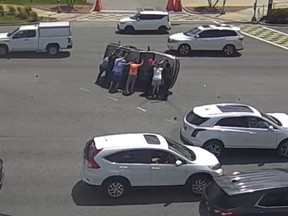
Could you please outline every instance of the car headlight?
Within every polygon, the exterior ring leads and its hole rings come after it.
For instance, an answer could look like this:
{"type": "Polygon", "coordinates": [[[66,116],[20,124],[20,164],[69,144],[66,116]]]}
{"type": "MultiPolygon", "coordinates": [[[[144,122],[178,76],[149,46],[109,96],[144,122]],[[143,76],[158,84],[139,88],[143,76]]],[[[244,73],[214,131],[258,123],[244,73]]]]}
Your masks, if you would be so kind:
{"type": "Polygon", "coordinates": [[[171,43],[178,42],[176,40],[169,38],[168,37],[168,42],[171,43]]]}
{"type": "Polygon", "coordinates": [[[217,165],[209,166],[209,168],[211,168],[213,170],[217,170],[221,169],[221,164],[219,163],[215,164],[217,165]]]}

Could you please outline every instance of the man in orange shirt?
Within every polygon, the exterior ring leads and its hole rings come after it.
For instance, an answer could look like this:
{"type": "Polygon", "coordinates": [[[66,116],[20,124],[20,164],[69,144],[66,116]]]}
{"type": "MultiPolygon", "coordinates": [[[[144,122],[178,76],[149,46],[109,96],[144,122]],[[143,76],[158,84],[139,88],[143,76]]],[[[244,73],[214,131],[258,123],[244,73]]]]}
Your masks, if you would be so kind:
{"type": "Polygon", "coordinates": [[[136,62],[130,63],[129,73],[126,84],[126,94],[133,94],[134,92],[134,88],[136,81],[138,72],[140,67],[143,63],[144,62],[142,59],[142,62],[140,64],[135,61],[136,62]]]}

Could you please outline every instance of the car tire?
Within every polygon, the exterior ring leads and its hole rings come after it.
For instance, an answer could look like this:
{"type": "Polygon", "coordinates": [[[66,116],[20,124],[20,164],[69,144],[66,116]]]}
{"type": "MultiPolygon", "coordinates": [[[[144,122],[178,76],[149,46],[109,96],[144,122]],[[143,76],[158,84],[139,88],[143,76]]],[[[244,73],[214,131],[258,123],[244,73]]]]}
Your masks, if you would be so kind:
{"type": "Polygon", "coordinates": [[[198,197],[196,196],[201,196],[203,192],[210,182],[212,181],[213,177],[208,174],[196,174],[192,176],[187,180],[187,181],[185,185],[186,189],[189,193],[192,193],[192,195],[198,197]]]}
{"type": "Polygon", "coordinates": [[[0,45],[0,57],[4,57],[8,55],[8,47],[5,45],[0,45]]]}
{"type": "Polygon", "coordinates": [[[203,145],[203,148],[215,155],[217,158],[221,157],[223,155],[224,147],[223,143],[221,141],[217,140],[211,140],[207,142],[203,145]]]}
{"type": "Polygon", "coordinates": [[[131,34],[135,32],[135,30],[133,26],[126,26],[124,30],[125,33],[131,34]]]}
{"type": "Polygon", "coordinates": [[[186,44],[181,44],[178,48],[178,53],[183,56],[187,56],[191,51],[191,49],[190,45],[186,44]]]}
{"type": "Polygon", "coordinates": [[[283,157],[288,158],[288,139],[284,140],[279,144],[279,145],[277,149],[277,152],[280,157],[283,157]]]}
{"type": "Polygon", "coordinates": [[[226,56],[233,56],[231,55],[235,54],[236,50],[235,46],[231,44],[228,44],[224,46],[223,51],[226,56]]]}
{"type": "Polygon", "coordinates": [[[127,194],[127,192],[130,186],[129,182],[126,179],[118,177],[114,177],[116,178],[111,178],[107,180],[103,183],[103,187],[107,196],[111,198],[116,199],[120,198],[127,194]]]}
{"type": "Polygon", "coordinates": [[[58,54],[59,52],[59,46],[56,44],[52,44],[54,45],[49,45],[47,46],[47,50],[48,54],[54,56],[58,54]]]}
{"type": "Polygon", "coordinates": [[[158,32],[162,34],[168,33],[167,32],[168,28],[167,30],[166,26],[161,26],[158,28],[158,32]]]}

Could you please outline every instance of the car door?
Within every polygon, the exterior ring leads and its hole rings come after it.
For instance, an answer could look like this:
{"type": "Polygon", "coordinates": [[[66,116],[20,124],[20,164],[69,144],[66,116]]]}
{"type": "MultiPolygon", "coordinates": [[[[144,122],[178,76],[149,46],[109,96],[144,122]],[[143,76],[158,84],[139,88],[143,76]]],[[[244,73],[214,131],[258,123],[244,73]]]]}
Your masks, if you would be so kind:
{"type": "Polygon", "coordinates": [[[24,51],[37,51],[38,49],[38,39],[36,30],[26,30],[26,34],[25,45],[24,51]]]}
{"type": "Polygon", "coordinates": [[[185,164],[178,166],[175,164],[178,157],[169,151],[159,150],[151,150],[150,169],[151,167],[151,186],[165,186],[180,185],[184,185],[184,184],[186,180],[186,170],[187,168],[185,164]]]}
{"type": "Polygon", "coordinates": [[[250,148],[270,148],[275,149],[277,146],[276,141],[277,143],[277,138],[278,134],[277,129],[270,124],[269,122],[264,119],[259,117],[249,116],[247,118],[248,125],[249,135],[248,143],[250,148]],[[268,127],[271,126],[273,127],[273,129],[268,127]]]}
{"type": "Polygon", "coordinates": [[[216,29],[214,30],[210,30],[209,33],[208,37],[210,37],[207,40],[207,45],[209,50],[213,51],[222,50],[224,46],[223,43],[224,45],[223,41],[226,39],[223,37],[223,32],[220,30],[216,29]]]}
{"type": "Polygon", "coordinates": [[[210,46],[209,41],[213,35],[213,30],[205,30],[199,33],[200,34],[195,35],[195,40],[192,40],[191,43],[191,49],[194,50],[210,50],[210,46]]]}
{"type": "Polygon", "coordinates": [[[11,51],[25,51],[26,49],[26,42],[28,41],[26,37],[26,32],[25,30],[21,30],[16,33],[11,37],[10,46],[11,51]]]}
{"type": "Polygon", "coordinates": [[[287,189],[284,189],[284,190],[277,192],[271,192],[264,195],[256,205],[257,211],[258,213],[255,214],[255,216],[273,216],[287,216],[288,214],[288,193],[287,189]]]}
{"type": "Polygon", "coordinates": [[[150,151],[145,149],[139,149],[135,150],[126,150],[115,153],[104,158],[109,161],[111,164],[110,173],[113,169],[113,173],[110,174],[113,175],[118,175],[126,177],[131,183],[132,186],[149,186],[150,184],[150,151]]]}
{"type": "Polygon", "coordinates": [[[225,117],[227,118],[223,118],[216,123],[213,128],[217,130],[219,134],[218,135],[220,140],[224,143],[225,147],[232,148],[245,148],[250,145],[248,145],[248,138],[250,134],[246,117],[225,117]]]}
{"type": "MultiPolygon", "coordinates": [[[[219,30],[217,43],[214,44],[218,46],[215,47],[215,50],[223,50],[224,47],[228,44],[235,44],[235,39],[236,41],[239,39],[236,39],[237,35],[237,33],[235,31],[231,30],[219,30]]],[[[236,48],[238,47],[236,46],[235,46],[236,48]]]]}
{"type": "Polygon", "coordinates": [[[136,22],[135,23],[135,30],[153,30],[153,19],[151,23],[150,15],[143,14],[139,14],[141,15],[138,17],[136,22]]]}

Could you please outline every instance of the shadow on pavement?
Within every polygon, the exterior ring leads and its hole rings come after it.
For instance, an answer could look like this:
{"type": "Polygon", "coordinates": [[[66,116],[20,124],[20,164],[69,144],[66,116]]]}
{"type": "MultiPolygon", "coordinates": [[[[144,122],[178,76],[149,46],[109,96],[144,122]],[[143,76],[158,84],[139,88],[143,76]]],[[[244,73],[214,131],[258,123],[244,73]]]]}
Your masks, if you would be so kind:
{"type": "Polygon", "coordinates": [[[7,55],[9,56],[2,58],[5,59],[25,59],[29,58],[36,59],[46,59],[44,58],[51,59],[57,59],[66,58],[70,57],[70,52],[66,51],[62,52],[60,52],[57,54],[58,55],[52,56],[45,52],[12,52],[7,55]]]}
{"type": "Polygon", "coordinates": [[[166,50],[164,53],[172,55],[179,57],[193,58],[194,57],[216,57],[227,58],[231,58],[240,57],[241,55],[241,53],[237,52],[234,54],[230,56],[225,55],[222,51],[194,51],[189,54],[190,55],[184,56],[183,56],[177,53],[176,51],[166,50]]]}
{"type": "Polygon", "coordinates": [[[231,150],[230,149],[225,151],[225,155],[222,156],[224,157],[220,159],[221,164],[224,165],[248,164],[258,164],[258,166],[262,166],[266,164],[267,163],[271,164],[272,163],[283,163],[288,162],[288,158],[282,158],[278,156],[277,157],[277,152],[273,150],[254,150],[256,149],[250,150],[243,149],[231,150]]]}
{"type": "Polygon", "coordinates": [[[10,215],[4,214],[0,213],[0,216],[12,216],[10,215]]]}
{"type": "Polygon", "coordinates": [[[185,192],[183,187],[178,187],[152,188],[146,188],[148,187],[140,188],[133,188],[127,193],[125,197],[118,199],[111,199],[105,196],[102,191],[100,187],[96,187],[90,186],[80,181],[72,188],[72,197],[75,204],[79,206],[107,206],[130,205],[138,205],[161,204],[165,207],[173,203],[196,202],[200,201],[199,199],[192,196],[185,192]]]}

